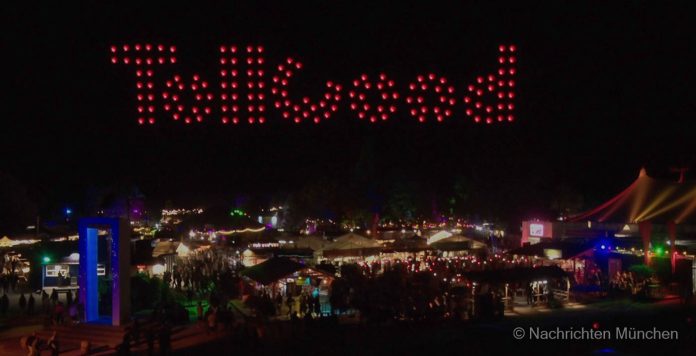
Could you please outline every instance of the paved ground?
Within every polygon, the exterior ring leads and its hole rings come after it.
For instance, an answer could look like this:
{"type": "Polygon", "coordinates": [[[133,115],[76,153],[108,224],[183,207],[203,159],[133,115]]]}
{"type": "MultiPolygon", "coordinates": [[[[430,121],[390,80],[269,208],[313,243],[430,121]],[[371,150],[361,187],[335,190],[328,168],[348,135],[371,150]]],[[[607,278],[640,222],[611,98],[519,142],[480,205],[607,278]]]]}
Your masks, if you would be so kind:
{"type": "MultiPolygon", "coordinates": [[[[222,332],[208,333],[199,325],[193,324],[178,331],[172,345],[177,354],[186,355],[198,353],[247,355],[282,354],[290,355],[406,355],[419,354],[456,355],[503,354],[526,355],[647,355],[696,355],[696,306],[682,306],[677,298],[655,303],[643,303],[626,300],[606,301],[585,305],[571,303],[561,310],[519,305],[501,321],[459,323],[394,323],[373,325],[325,320],[310,323],[281,321],[260,327],[250,326],[240,329],[234,334],[222,332]],[[571,328],[614,332],[617,327],[631,327],[639,329],[677,330],[678,340],[532,340],[527,336],[518,341],[513,335],[515,328],[522,328],[528,333],[531,328],[550,330],[571,328]]],[[[29,333],[35,325],[0,330],[0,356],[18,354],[18,337],[29,333]]],[[[146,354],[142,346],[134,351],[146,354]]],[[[239,316],[247,311],[239,309],[239,316]]]]}

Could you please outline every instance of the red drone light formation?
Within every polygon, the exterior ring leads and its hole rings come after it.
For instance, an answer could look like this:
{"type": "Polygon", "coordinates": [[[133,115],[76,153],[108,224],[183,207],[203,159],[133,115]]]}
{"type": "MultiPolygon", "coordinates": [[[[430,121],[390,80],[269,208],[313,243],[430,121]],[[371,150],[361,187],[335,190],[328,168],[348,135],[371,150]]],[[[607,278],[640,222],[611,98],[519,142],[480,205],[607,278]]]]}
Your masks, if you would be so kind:
{"type": "MultiPolygon", "coordinates": [[[[199,74],[195,73],[187,80],[179,73],[166,79],[158,95],[155,79],[158,66],[177,64],[176,47],[172,46],[135,43],[110,46],[111,63],[134,66],[136,79],[137,119],[138,124],[155,124],[159,108],[174,121],[190,124],[207,122],[213,117],[218,117],[223,124],[246,122],[250,124],[265,124],[270,110],[275,110],[284,119],[297,123],[308,122],[319,123],[332,117],[339,109],[343,99],[344,85],[331,80],[327,81],[322,95],[316,98],[292,96],[290,84],[303,68],[302,62],[290,57],[277,64],[271,74],[267,72],[263,46],[249,46],[221,45],[219,49],[219,85],[217,89],[199,74]]],[[[490,124],[515,121],[514,110],[516,63],[516,45],[500,45],[497,72],[476,77],[473,83],[459,90],[444,76],[436,73],[420,74],[403,88],[383,72],[372,78],[364,72],[345,87],[350,110],[355,113],[358,119],[376,123],[389,120],[404,106],[406,114],[419,122],[441,122],[461,114],[474,122],[490,124]],[[402,98],[400,90],[407,92],[402,98]],[[463,111],[457,107],[463,103],[463,111]]]]}

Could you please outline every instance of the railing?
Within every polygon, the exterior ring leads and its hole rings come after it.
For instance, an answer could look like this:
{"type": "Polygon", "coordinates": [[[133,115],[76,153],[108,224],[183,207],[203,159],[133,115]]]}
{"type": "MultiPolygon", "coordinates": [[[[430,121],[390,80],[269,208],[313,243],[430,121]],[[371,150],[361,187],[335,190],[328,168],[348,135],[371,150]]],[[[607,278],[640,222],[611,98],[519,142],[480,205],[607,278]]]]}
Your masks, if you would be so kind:
{"type": "Polygon", "coordinates": [[[562,301],[569,301],[569,292],[566,290],[556,289],[552,289],[552,293],[553,293],[555,299],[562,301]]]}

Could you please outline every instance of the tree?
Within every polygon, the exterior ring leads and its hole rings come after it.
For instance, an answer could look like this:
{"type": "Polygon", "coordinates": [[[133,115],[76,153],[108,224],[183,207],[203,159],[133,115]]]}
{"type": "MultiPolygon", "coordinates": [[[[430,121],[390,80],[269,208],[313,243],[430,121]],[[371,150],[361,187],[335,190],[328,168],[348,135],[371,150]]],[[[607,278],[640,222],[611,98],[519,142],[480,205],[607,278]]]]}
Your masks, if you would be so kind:
{"type": "Polygon", "coordinates": [[[556,187],[554,191],[551,203],[551,207],[558,216],[564,218],[580,212],[583,206],[583,196],[566,184],[561,184],[556,187]]]}
{"type": "Polygon", "coordinates": [[[31,224],[35,223],[38,212],[38,208],[36,204],[30,197],[26,187],[12,176],[0,172],[0,230],[5,231],[17,230],[31,224]]]}

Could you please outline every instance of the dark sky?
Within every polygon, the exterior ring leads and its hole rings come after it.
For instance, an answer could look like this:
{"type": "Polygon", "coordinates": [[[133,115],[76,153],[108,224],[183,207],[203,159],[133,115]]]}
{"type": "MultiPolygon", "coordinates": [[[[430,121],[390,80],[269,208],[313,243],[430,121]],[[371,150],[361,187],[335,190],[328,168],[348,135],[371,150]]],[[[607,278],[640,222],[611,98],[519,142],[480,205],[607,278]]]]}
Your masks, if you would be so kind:
{"type": "Polygon", "coordinates": [[[522,2],[504,3],[458,1],[450,3],[397,1],[390,6],[351,1],[247,2],[226,1],[147,4],[118,1],[86,6],[63,4],[27,6],[4,5],[2,15],[3,98],[0,134],[0,170],[18,179],[47,206],[79,203],[88,186],[104,186],[120,182],[138,185],[148,197],[190,203],[213,197],[232,200],[238,194],[263,194],[271,196],[299,188],[308,181],[324,178],[345,183],[365,174],[376,186],[385,187],[395,181],[416,181],[422,185],[447,185],[456,177],[464,177],[512,215],[525,216],[546,209],[552,188],[564,183],[585,196],[588,205],[610,197],[631,182],[643,165],[654,175],[674,178],[670,166],[696,163],[696,131],[694,123],[695,31],[685,8],[660,6],[658,2],[522,2]],[[519,48],[516,123],[504,125],[475,125],[460,114],[445,124],[417,124],[404,113],[379,126],[357,121],[344,103],[337,117],[320,125],[281,123],[276,119],[263,126],[223,126],[215,122],[194,127],[166,123],[144,128],[136,125],[134,79],[127,68],[109,64],[109,45],[149,41],[176,44],[180,50],[178,71],[185,74],[199,72],[216,82],[218,44],[264,44],[270,64],[292,55],[304,61],[301,85],[312,96],[327,78],[346,83],[362,73],[386,72],[403,86],[418,74],[433,71],[446,75],[461,93],[475,76],[496,69],[497,44],[514,42],[519,48]]]}

